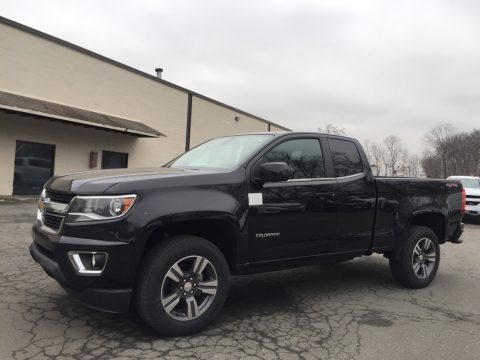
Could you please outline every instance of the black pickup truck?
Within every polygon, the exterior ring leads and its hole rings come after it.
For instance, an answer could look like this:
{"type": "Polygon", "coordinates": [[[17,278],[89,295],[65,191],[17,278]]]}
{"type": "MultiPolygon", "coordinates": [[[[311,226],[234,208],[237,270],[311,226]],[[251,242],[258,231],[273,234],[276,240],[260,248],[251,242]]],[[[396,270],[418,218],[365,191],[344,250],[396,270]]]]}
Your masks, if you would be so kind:
{"type": "Polygon", "coordinates": [[[440,261],[440,244],[447,242],[459,243],[463,228],[462,217],[465,206],[465,196],[461,184],[456,181],[374,177],[362,147],[355,139],[324,134],[287,132],[249,134],[216,138],[200,145],[160,168],[89,171],[53,177],[45,185],[32,233],[31,256],[67,291],[91,307],[109,312],[128,312],[133,306],[144,321],[161,334],[173,336],[196,332],[207,326],[219,312],[227,296],[230,274],[243,274],[318,263],[344,261],[360,256],[381,253],[388,258],[393,277],[404,286],[418,288],[426,287],[435,277],[440,261]]]}

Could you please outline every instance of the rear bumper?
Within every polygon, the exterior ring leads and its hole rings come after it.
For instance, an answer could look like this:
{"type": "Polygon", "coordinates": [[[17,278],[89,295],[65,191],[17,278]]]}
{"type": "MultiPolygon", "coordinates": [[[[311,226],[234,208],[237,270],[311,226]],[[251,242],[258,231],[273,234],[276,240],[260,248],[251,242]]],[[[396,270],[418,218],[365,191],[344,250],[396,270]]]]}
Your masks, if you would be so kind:
{"type": "MultiPolygon", "coordinates": [[[[68,263],[64,255],[65,249],[54,249],[60,245],[52,241],[47,247],[45,241],[47,241],[44,234],[39,234],[37,229],[32,230],[33,242],[29,248],[30,253],[32,257],[43,269],[48,275],[54,279],[70,294],[86,305],[92,308],[103,311],[117,313],[124,313],[129,311],[132,294],[132,288],[128,287],[104,286],[110,283],[107,279],[102,279],[102,277],[87,277],[76,274],[72,265],[68,263]],[[42,242],[37,239],[40,235],[42,238],[42,242]]],[[[73,244],[69,244],[68,248],[78,248],[78,245],[73,244]]],[[[118,250],[112,243],[112,251],[118,250]]],[[[104,252],[105,245],[101,247],[104,252]]],[[[95,246],[91,248],[95,252],[95,246]]]]}
{"type": "Polygon", "coordinates": [[[448,241],[453,243],[457,243],[458,244],[464,242],[460,238],[464,231],[464,225],[461,221],[457,227],[454,233],[450,239],[448,241]]]}

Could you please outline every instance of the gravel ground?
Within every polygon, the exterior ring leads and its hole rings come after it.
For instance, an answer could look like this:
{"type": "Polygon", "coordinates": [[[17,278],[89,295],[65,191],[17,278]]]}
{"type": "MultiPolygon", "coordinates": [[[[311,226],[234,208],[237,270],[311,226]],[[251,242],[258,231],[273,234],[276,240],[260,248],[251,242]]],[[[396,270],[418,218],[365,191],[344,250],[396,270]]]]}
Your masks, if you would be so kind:
{"type": "Polygon", "coordinates": [[[329,266],[320,266],[233,278],[229,297],[220,318],[201,334],[180,338],[161,338],[144,326],[134,314],[112,315],[89,309],[67,295],[30,257],[27,249],[30,242],[30,228],[35,214],[35,204],[0,205],[0,238],[1,248],[0,269],[0,359],[183,359],[187,358],[212,359],[434,359],[478,359],[480,354],[480,225],[467,224],[462,245],[447,244],[442,246],[442,259],[436,280],[426,289],[410,290],[399,287],[390,276],[387,260],[379,256],[364,257],[350,262],[329,266]]]}

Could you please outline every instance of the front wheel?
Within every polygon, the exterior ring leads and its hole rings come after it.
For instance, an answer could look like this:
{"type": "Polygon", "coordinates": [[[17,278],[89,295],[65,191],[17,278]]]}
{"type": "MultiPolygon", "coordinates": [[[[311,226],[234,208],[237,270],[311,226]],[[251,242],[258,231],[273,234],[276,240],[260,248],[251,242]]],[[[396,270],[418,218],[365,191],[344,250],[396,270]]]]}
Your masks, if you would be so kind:
{"type": "Polygon", "coordinates": [[[138,313],[145,322],[160,334],[168,336],[179,336],[197,332],[208,326],[221,309],[227,296],[229,284],[229,272],[227,263],[222,253],[217,247],[207,240],[193,236],[175,236],[151,249],[145,259],[140,277],[136,299],[138,313]]]}
{"type": "Polygon", "coordinates": [[[390,257],[390,269],[395,279],[403,285],[412,288],[423,288],[429,285],[431,281],[435,278],[439,265],[440,259],[440,249],[438,239],[436,235],[431,229],[421,226],[412,226],[405,235],[403,247],[390,257]]]}

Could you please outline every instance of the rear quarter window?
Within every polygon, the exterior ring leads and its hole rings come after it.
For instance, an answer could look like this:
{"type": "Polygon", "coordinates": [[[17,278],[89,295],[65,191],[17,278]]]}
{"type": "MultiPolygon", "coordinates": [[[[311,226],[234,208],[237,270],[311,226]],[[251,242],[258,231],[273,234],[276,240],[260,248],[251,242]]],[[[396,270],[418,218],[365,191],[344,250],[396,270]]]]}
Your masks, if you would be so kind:
{"type": "Polygon", "coordinates": [[[353,142],[347,140],[333,139],[328,139],[329,145],[331,151],[334,168],[335,177],[341,177],[353,175],[358,174],[363,172],[363,166],[361,158],[358,150],[356,146],[353,142]]]}

